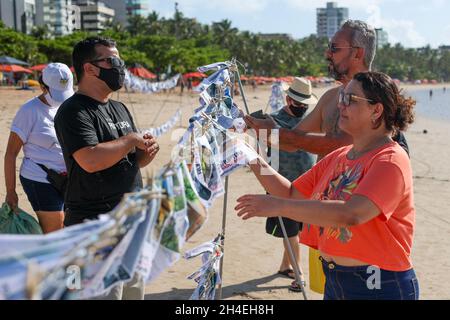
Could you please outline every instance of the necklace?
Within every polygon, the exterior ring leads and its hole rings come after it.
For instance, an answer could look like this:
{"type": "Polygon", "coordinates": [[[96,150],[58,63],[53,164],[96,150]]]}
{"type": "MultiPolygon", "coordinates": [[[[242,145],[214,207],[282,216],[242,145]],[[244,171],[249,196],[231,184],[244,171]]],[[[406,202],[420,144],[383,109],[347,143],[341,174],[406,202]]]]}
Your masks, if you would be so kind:
{"type": "Polygon", "coordinates": [[[347,156],[349,160],[354,160],[360,157],[366,153],[375,149],[383,145],[392,141],[390,137],[383,136],[383,137],[376,141],[377,142],[372,143],[367,147],[360,151],[355,151],[353,146],[351,150],[348,152],[347,156]]]}

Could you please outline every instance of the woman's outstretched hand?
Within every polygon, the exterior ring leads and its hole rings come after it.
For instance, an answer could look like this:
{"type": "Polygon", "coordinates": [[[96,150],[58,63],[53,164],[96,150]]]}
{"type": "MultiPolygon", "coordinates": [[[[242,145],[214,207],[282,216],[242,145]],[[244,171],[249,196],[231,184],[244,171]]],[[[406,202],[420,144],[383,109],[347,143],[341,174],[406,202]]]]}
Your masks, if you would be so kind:
{"type": "Polygon", "coordinates": [[[238,204],[235,208],[238,216],[245,220],[254,217],[273,217],[279,215],[279,210],[277,210],[277,206],[279,209],[279,201],[281,200],[269,195],[245,195],[237,199],[238,204]]]}

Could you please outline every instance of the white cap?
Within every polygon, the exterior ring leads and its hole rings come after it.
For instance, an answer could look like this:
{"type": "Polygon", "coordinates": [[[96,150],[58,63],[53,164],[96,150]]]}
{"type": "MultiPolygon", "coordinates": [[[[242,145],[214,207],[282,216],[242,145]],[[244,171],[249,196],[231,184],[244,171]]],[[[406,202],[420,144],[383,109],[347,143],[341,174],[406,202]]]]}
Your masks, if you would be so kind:
{"type": "Polygon", "coordinates": [[[42,79],[45,85],[49,87],[50,94],[53,99],[58,102],[63,102],[74,94],[73,87],[73,77],[72,73],[67,65],[60,63],[49,63],[43,70],[42,75],[42,79]]]}

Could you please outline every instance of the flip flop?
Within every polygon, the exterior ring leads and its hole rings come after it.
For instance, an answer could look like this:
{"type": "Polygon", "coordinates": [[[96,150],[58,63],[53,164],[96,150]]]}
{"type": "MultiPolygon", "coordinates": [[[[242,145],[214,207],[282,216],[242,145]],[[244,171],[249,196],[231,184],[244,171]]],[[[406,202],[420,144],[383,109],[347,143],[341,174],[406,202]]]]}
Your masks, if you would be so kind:
{"type": "MultiPolygon", "coordinates": [[[[302,292],[302,289],[300,285],[295,281],[294,280],[288,288],[288,290],[295,292],[302,292]]],[[[306,282],[304,281],[302,281],[303,287],[307,288],[306,287],[306,282]]]]}
{"type": "Polygon", "coordinates": [[[290,269],[286,269],[282,271],[281,270],[276,273],[287,277],[293,279],[295,279],[295,276],[291,274],[294,274],[294,270],[290,269]]]}

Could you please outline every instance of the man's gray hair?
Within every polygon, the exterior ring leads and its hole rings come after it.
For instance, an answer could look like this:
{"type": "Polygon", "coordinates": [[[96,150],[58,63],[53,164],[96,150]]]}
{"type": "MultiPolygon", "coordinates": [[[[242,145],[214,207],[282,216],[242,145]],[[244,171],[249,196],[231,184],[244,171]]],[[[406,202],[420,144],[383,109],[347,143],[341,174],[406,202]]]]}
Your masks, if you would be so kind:
{"type": "Polygon", "coordinates": [[[351,45],[357,47],[364,48],[365,53],[364,58],[364,62],[370,71],[376,52],[376,33],[374,28],[366,23],[362,21],[358,20],[348,20],[342,25],[341,29],[347,28],[352,31],[351,38],[351,45]]]}

